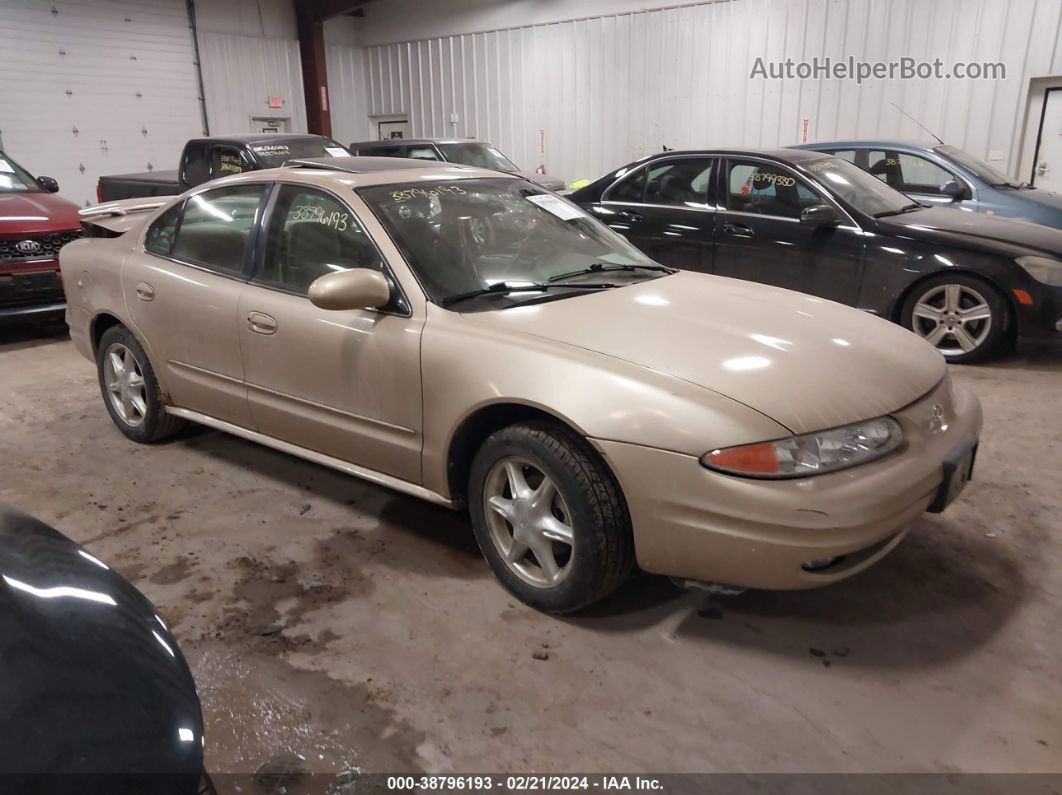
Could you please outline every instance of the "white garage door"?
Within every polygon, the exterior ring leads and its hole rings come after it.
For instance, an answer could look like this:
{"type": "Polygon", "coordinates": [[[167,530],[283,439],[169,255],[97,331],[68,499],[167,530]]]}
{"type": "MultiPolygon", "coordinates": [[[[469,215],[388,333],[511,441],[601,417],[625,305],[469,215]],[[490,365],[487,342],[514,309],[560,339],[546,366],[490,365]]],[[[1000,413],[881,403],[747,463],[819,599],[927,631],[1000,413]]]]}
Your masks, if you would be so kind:
{"type": "Polygon", "coordinates": [[[54,0],[1,0],[0,5],[0,142],[7,153],[36,175],[54,176],[59,182],[61,194],[81,205],[94,201],[97,178],[102,174],[175,168],[183,143],[202,132],[193,46],[184,0],[54,0]]]}

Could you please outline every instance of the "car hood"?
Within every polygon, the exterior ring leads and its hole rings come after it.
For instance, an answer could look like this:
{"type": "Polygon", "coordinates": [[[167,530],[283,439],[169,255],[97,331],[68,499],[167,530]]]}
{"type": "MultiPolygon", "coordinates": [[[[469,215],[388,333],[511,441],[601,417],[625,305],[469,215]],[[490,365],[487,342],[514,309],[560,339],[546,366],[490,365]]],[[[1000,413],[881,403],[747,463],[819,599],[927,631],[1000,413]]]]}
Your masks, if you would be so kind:
{"type": "Polygon", "coordinates": [[[533,172],[516,171],[515,174],[538,184],[550,190],[557,191],[566,189],[566,183],[561,179],[554,176],[540,174],[533,172]]]}
{"type": "Polygon", "coordinates": [[[176,643],[149,601],[127,581],[53,528],[21,512],[0,506],[0,663],[4,684],[0,699],[0,769],[7,773],[104,773],[120,775],[167,773],[166,786],[151,791],[181,791],[190,780],[193,793],[202,767],[202,714],[191,673],[176,643]]]}
{"type": "Polygon", "coordinates": [[[960,248],[971,249],[1008,256],[1014,256],[1033,251],[1054,256],[1062,256],[1062,231],[1050,227],[950,208],[927,208],[878,219],[879,226],[889,233],[932,242],[944,243],[960,248]]]}
{"type": "Polygon", "coordinates": [[[1011,206],[1019,205],[1023,207],[1025,211],[1019,211],[1017,218],[1038,223],[1044,223],[1057,227],[1062,226],[1062,194],[1052,191],[1038,188],[1012,189],[999,189],[999,192],[1011,206]]]}
{"type": "Polygon", "coordinates": [[[681,272],[666,277],[555,301],[466,315],[468,321],[519,334],[529,334],[603,354],[673,376],[738,401],[761,412],[796,433],[819,430],[890,413],[922,397],[947,374],[943,357],[922,339],[896,325],[856,309],[800,293],[727,278],[681,272]]]}
{"type": "Polygon", "coordinates": [[[78,205],[56,194],[43,192],[29,192],[25,193],[0,193],[0,236],[28,235],[80,229],[78,214],[78,205]]]}

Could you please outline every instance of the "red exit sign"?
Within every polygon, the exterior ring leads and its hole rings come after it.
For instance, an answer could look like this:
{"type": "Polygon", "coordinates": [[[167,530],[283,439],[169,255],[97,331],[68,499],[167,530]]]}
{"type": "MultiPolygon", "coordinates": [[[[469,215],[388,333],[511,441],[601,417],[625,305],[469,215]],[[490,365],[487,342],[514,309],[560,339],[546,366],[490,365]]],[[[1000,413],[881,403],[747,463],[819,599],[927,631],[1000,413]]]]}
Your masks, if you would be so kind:
{"type": "Polygon", "coordinates": [[[268,106],[271,108],[279,108],[283,107],[284,103],[283,97],[268,97],[268,106]]]}

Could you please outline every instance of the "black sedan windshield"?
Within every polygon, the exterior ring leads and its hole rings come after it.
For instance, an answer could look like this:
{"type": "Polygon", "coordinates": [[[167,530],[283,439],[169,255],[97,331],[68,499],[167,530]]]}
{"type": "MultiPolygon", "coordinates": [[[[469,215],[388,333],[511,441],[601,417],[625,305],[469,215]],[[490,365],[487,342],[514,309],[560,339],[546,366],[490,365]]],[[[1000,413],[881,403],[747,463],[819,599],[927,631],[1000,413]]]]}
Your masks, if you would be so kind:
{"type": "Polygon", "coordinates": [[[31,175],[7,157],[4,153],[0,151],[0,193],[10,193],[39,192],[41,189],[31,175]]]}
{"type": "Polygon", "coordinates": [[[325,138],[295,138],[291,139],[279,139],[275,142],[265,141],[248,145],[261,168],[274,168],[282,166],[286,161],[297,158],[346,157],[351,155],[347,149],[333,140],[325,138]]]}
{"type": "Polygon", "coordinates": [[[858,211],[870,216],[892,215],[917,205],[906,195],[890,187],[886,183],[851,163],[840,158],[828,157],[803,165],[804,169],[814,175],[822,186],[838,198],[858,211]]]}
{"type": "Polygon", "coordinates": [[[511,173],[518,171],[517,166],[498,150],[489,144],[478,142],[462,142],[458,143],[441,143],[437,145],[444,155],[445,159],[449,162],[511,173]]]}
{"type": "Polygon", "coordinates": [[[662,269],[624,239],[573,204],[522,179],[489,178],[368,187],[359,191],[402,251],[431,298],[442,305],[455,297],[490,290],[484,299],[499,307],[497,298],[536,285],[549,285],[551,291],[569,284],[590,289],[596,281],[615,282],[657,277],[662,269]]]}

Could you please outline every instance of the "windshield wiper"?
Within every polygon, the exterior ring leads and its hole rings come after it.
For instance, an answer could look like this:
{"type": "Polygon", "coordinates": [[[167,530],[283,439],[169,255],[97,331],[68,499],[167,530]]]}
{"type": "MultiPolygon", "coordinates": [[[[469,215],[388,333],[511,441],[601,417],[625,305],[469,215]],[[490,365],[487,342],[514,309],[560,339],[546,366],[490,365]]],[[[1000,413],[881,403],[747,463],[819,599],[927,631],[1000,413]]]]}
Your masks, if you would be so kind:
{"type": "Polygon", "coordinates": [[[546,281],[551,284],[567,278],[598,273],[622,271],[632,271],[638,269],[668,273],[675,273],[676,269],[654,264],[631,264],[619,265],[604,263],[594,263],[587,267],[575,271],[554,275],[546,281]]]}
{"type": "Polygon", "coordinates": [[[500,281],[486,287],[446,297],[440,301],[440,306],[447,307],[464,300],[487,295],[517,292],[544,292],[551,289],[562,288],[585,289],[602,289],[616,287],[609,283],[585,284],[531,283],[523,282],[510,282],[500,281]]]}
{"type": "Polygon", "coordinates": [[[879,218],[901,214],[912,210],[923,209],[922,205],[917,203],[913,203],[896,210],[891,210],[878,213],[873,216],[875,218],[879,218]]]}

